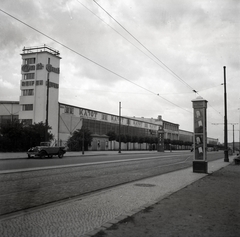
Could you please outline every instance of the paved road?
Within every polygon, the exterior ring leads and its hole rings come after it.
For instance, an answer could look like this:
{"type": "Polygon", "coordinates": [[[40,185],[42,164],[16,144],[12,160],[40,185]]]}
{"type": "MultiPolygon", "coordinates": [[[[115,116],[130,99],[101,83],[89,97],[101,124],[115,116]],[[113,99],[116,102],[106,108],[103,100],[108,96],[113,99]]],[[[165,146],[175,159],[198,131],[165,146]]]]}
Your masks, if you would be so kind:
{"type": "MultiPolygon", "coordinates": [[[[116,162],[116,157],[97,157],[89,159],[91,165],[87,165],[86,161],[80,160],[71,167],[65,168],[59,168],[22,172],[18,172],[6,174],[0,174],[0,183],[1,187],[0,200],[0,213],[1,215],[43,205],[47,203],[53,203],[59,200],[65,200],[79,196],[93,191],[144,178],[161,174],[191,166],[192,162],[192,156],[188,153],[181,153],[179,154],[173,153],[166,156],[157,156],[146,157],[138,155],[138,161],[135,156],[121,156],[121,162],[116,162]],[[92,164],[97,161],[99,164],[92,164]],[[123,161],[124,159],[129,161],[123,161]]],[[[210,153],[208,157],[211,160],[221,157],[219,153],[210,153]]],[[[44,161],[45,167],[49,160],[40,160],[40,162],[44,161]]],[[[60,166],[64,164],[64,160],[59,160],[63,163],[58,163],[60,166]]],[[[74,158],[71,162],[76,160],[79,158],[74,158]]],[[[23,161],[23,163],[27,162],[28,160],[23,161]]]]}
{"type": "MultiPolygon", "coordinates": [[[[146,152],[138,153],[132,153],[134,154],[128,153],[117,154],[111,153],[101,154],[86,155],[84,156],[77,153],[76,154],[68,153],[62,160],[56,157],[43,159],[37,158],[26,159],[22,154],[23,158],[14,159],[12,156],[11,159],[0,159],[0,173],[4,171],[20,169],[24,169],[54,167],[58,167],[60,168],[64,166],[88,165],[94,163],[96,164],[110,162],[117,162],[138,159],[136,160],[145,159],[149,159],[173,157],[177,157],[180,155],[183,157],[192,157],[193,154],[189,151],[183,151],[181,152],[172,152],[164,153],[154,152],[144,153],[146,152]]],[[[214,154],[219,154],[220,152],[215,153],[211,152],[209,154],[211,158],[214,154]]]]}

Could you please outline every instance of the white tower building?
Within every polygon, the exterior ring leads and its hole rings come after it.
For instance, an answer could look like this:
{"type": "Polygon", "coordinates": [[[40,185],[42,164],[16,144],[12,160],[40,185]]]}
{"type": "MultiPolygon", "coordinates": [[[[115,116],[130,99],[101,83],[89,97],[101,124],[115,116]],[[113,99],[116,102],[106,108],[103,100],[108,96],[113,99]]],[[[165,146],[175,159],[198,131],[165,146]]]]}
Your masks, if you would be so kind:
{"type": "Polygon", "coordinates": [[[51,133],[53,134],[56,141],[58,140],[58,111],[59,86],[60,64],[60,53],[57,51],[45,45],[40,47],[30,47],[28,48],[24,47],[22,55],[22,64],[21,68],[22,78],[20,88],[21,89],[20,102],[19,101],[20,106],[19,119],[23,122],[27,124],[32,124],[42,122],[48,124],[52,128],[51,133]]]}

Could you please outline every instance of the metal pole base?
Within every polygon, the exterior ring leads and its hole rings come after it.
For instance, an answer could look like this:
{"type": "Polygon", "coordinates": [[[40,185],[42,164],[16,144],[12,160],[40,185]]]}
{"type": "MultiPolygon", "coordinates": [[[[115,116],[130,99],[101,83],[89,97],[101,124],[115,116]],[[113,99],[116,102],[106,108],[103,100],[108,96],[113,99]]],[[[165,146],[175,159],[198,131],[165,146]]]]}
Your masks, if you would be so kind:
{"type": "Polygon", "coordinates": [[[204,161],[193,161],[193,172],[196,173],[208,173],[208,162],[204,161]]]}
{"type": "Polygon", "coordinates": [[[224,153],[224,162],[229,162],[228,151],[229,150],[225,150],[224,153]]]}

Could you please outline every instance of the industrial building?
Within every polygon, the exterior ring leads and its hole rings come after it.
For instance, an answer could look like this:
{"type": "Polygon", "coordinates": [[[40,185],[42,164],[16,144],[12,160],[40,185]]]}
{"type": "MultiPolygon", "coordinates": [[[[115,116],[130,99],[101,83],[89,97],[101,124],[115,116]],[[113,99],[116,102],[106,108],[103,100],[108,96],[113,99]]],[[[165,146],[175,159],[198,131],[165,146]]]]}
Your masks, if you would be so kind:
{"type": "MultiPolygon", "coordinates": [[[[25,125],[43,122],[47,124],[51,127],[51,132],[54,137],[53,143],[59,145],[64,145],[76,129],[86,128],[91,131],[93,139],[92,144],[89,144],[88,150],[115,150],[119,148],[118,141],[109,141],[107,134],[109,131],[113,131],[117,134],[125,135],[131,138],[129,141],[125,142],[121,145],[122,149],[149,149],[149,144],[146,142],[135,142],[133,138],[159,138],[163,134],[164,139],[177,140],[193,142],[193,133],[179,129],[179,125],[168,121],[164,121],[160,115],[157,119],[149,118],[126,117],[93,110],[89,108],[84,108],[73,105],[64,104],[59,101],[60,58],[60,52],[45,45],[38,47],[24,47],[21,54],[22,58],[21,73],[22,75],[20,85],[21,94],[19,101],[0,101],[0,125],[19,118],[25,125]]],[[[213,143],[217,145],[219,139],[207,138],[213,143]]]]}

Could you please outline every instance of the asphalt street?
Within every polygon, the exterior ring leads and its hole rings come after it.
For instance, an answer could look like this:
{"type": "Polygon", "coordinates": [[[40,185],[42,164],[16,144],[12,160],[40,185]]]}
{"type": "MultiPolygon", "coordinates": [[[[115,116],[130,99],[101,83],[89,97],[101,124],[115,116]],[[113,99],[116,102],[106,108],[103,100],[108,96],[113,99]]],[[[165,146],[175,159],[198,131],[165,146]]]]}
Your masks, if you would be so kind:
{"type": "MultiPolygon", "coordinates": [[[[64,161],[60,159],[61,163],[48,163],[49,159],[37,160],[36,161],[42,162],[43,166],[39,170],[34,167],[27,171],[19,171],[19,165],[15,164],[15,171],[0,174],[0,182],[2,189],[0,196],[0,214],[2,215],[28,209],[35,207],[40,207],[46,204],[53,204],[58,201],[76,198],[82,195],[90,193],[125,183],[150,177],[166,173],[185,168],[190,167],[192,161],[190,153],[170,154],[160,156],[156,154],[148,156],[144,155],[127,155],[119,157],[112,156],[104,157],[91,157],[88,163],[82,162],[83,158],[77,157],[70,157],[65,159],[73,160],[78,162],[70,166],[64,165],[64,161]]],[[[33,162],[33,160],[27,160],[20,159],[7,161],[13,163],[16,161],[21,162],[25,165],[28,162],[33,162]]],[[[220,155],[212,152],[208,159],[216,159],[220,155]]]]}

